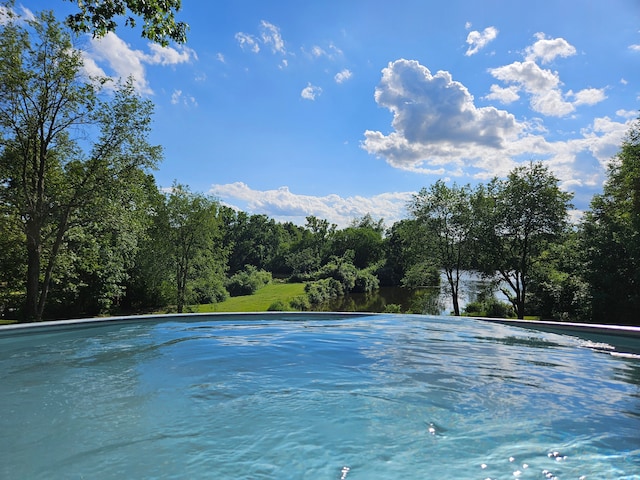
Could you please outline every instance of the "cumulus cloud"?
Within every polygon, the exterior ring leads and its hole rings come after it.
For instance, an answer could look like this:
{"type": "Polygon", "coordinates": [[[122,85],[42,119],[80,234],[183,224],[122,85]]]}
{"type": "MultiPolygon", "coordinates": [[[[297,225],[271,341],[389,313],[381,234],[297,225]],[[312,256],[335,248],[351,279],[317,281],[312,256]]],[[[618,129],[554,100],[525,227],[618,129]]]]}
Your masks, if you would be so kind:
{"type": "Polygon", "coordinates": [[[149,44],[149,54],[137,49],[133,49],[113,32],[109,32],[104,37],[91,39],[88,49],[83,52],[85,73],[89,76],[108,76],[118,79],[125,79],[131,76],[134,80],[136,88],[141,94],[152,94],[153,92],[146,77],[145,65],[156,65],[167,66],[187,63],[198,58],[194,50],[183,46],[177,48],[163,47],[153,43],[149,44]],[[102,65],[108,66],[111,72],[109,76],[102,65]]]}
{"type": "MultiPolygon", "coordinates": [[[[396,168],[427,174],[443,176],[456,176],[471,171],[474,178],[482,180],[505,175],[521,161],[544,160],[558,177],[566,189],[576,185],[597,185],[602,182],[606,166],[617,150],[632,121],[625,110],[618,113],[625,121],[618,122],[605,117],[596,119],[571,140],[551,140],[547,138],[548,132],[538,117],[520,123],[508,112],[491,107],[479,108],[465,86],[454,80],[448,72],[431,73],[428,68],[415,61],[397,60],[384,69],[375,94],[376,102],[393,112],[392,131],[388,134],[369,130],[365,131],[362,148],[396,168]]],[[[523,81],[517,87],[532,93],[537,110],[551,111],[559,105],[587,104],[600,101],[604,92],[595,88],[567,94],[574,103],[553,96],[561,96],[556,75],[538,68],[533,62],[524,62],[503,71],[505,77],[516,72],[519,78],[529,78],[528,83],[523,81]]],[[[494,97],[507,101],[516,98],[517,91],[497,87],[491,90],[494,97]]]]}
{"type": "Polygon", "coordinates": [[[342,228],[347,226],[353,219],[362,217],[368,213],[374,218],[384,218],[386,223],[390,225],[394,222],[406,217],[406,206],[414,192],[397,192],[385,193],[368,197],[358,196],[344,197],[334,194],[323,196],[312,196],[292,193],[286,185],[274,190],[261,191],[253,189],[241,181],[230,184],[218,185],[212,185],[210,193],[216,196],[228,205],[256,214],[265,214],[280,221],[291,221],[300,225],[305,224],[305,217],[311,215],[328,220],[342,228]]]}
{"type": "Polygon", "coordinates": [[[629,46],[629,50],[630,49],[635,52],[640,52],[640,44],[633,44],[629,46]]]}
{"type": "Polygon", "coordinates": [[[352,74],[352,72],[348,69],[343,69],[343,70],[337,73],[334,78],[336,82],[336,83],[341,84],[345,82],[351,78],[352,74]]]}
{"type": "Polygon", "coordinates": [[[498,30],[495,27],[491,26],[486,28],[481,32],[477,31],[470,31],[465,42],[470,45],[465,54],[466,56],[470,56],[476,54],[488,44],[496,38],[498,34],[498,30]]]}
{"type": "Polygon", "coordinates": [[[546,38],[544,34],[538,33],[536,42],[525,50],[525,60],[490,69],[489,73],[495,78],[509,85],[508,87],[492,86],[491,91],[485,98],[498,100],[508,104],[510,99],[516,99],[521,91],[530,95],[530,105],[533,110],[544,115],[561,117],[572,113],[578,105],[593,105],[602,101],[606,98],[604,89],[588,88],[576,92],[570,91],[563,93],[559,73],[540,67],[537,62],[547,63],[558,57],[567,57],[575,54],[575,48],[562,38],[550,39],[546,38]]]}
{"type": "Polygon", "coordinates": [[[487,100],[497,100],[503,104],[507,104],[512,103],[520,98],[518,91],[519,90],[517,86],[511,86],[504,88],[494,84],[490,88],[492,92],[484,97],[487,100]]]}
{"type": "Polygon", "coordinates": [[[460,162],[464,151],[468,153],[475,150],[479,156],[481,150],[502,150],[506,142],[516,136],[520,129],[513,115],[493,107],[478,108],[474,104],[473,98],[464,85],[453,80],[449,72],[440,71],[433,75],[428,68],[413,60],[400,59],[389,64],[382,72],[382,78],[375,92],[376,102],[393,112],[392,125],[395,131],[386,136],[380,132],[366,131],[363,148],[370,153],[386,159],[391,165],[400,168],[431,173],[440,173],[444,164],[460,162]]]}
{"type": "Polygon", "coordinates": [[[308,83],[307,87],[304,88],[301,92],[301,97],[304,99],[313,101],[316,97],[322,93],[322,89],[318,86],[314,86],[310,83],[308,83]]]}
{"type": "Polygon", "coordinates": [[[576,49],[563,38],[548,39],[544,33],[538,33],[534,36],[538,39],[533,45],[526,48],[525,52],[526,54],[525,59],[529,61],[535,61],[540,60],[543,64],[551,62],[557,57],[568,57],[576,54],[576,49]]]}

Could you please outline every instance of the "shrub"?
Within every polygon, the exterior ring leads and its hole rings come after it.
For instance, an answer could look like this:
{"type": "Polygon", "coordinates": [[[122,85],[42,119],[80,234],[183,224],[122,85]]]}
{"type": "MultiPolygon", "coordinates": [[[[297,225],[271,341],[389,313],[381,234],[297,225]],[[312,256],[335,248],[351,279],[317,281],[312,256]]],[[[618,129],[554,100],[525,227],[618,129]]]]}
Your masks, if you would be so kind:
{"type": "Polygon", "coordinates": [[[352,290],[353,292],[368,293],[373,291],[379,288],[379,281],[377,277],[371,273],[367,271],[359,270],[357,274],[352,290]]]}
{"type": "Polygon", "coordinates": [[[272,274],[263,270],[259,270],[255,267],[251,265],[247,265],[244,270],[238,272],[227,280],[226,287],[231,296],[250,295],[254,293],[260,288],[268,284],[272,281],[272,274]]]}
{"type": "Polygon", "coordinates": [[[305,284],[305,292],[307,295],[309,303],[313,305],[320,304],[331,299],[344,295],[345,291],[343,285],[337,280],[333,278],[327,278],[312,282],[305,284]]]}
{"type": "Polygon", "coordinates": [[[291,299],[289,303],[291,308],[295,310],[304,311],[310,310],[311,306],[307,295],[299,295],[291,299]]]}
{"type": "Polygon", "coordinates": [[[267,309],[267,311],[287,311],[291,308],[287,305],[281,300],[275,300],[267,309]]]}

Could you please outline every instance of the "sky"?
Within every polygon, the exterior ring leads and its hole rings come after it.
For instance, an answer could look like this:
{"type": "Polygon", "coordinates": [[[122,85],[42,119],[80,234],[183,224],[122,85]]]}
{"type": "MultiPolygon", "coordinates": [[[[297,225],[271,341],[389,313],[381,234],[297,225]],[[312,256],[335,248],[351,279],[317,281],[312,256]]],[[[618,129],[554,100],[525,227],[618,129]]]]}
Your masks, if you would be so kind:
{"type": "MultiPolygon", "coordinates": [[[[304,225],[306,216],[313,215],[343,227],[367,214],[388,224],[408,217],[407,204],[415,193],[442,178],[449,186],[485,183],[531,161],[543,161],[560,181],[561,189],[574,193],[574,219],[587,209],[593,195],[601,192],[608,165],[640,111],[640,0],[484,0],[411,1],[333,0],[302,2],[298,0],[183,0],[178,19],[190,25],[187,44],[163,48],[140,37],[140,30],[123,27],[99,40],[86,36],[75,41],[84,51],[86,73],[118,77],[134,76],[138,92],[156,105],[150,142],[163,146],[164,159],[154,173],[159,187],[169,188],[174,181],[243,211],[304,225]]],[[[78,8],[64,0],[26,0],[15,5],[23,14],[53,8],[59,19],[78,8]]]]}

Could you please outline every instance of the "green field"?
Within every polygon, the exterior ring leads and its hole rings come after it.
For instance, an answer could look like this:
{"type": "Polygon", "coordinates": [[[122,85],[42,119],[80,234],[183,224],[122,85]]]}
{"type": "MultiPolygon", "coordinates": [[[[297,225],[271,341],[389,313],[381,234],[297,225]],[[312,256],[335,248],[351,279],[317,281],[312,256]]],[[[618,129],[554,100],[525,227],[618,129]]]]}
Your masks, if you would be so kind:
{"type": "Polygon", "coordinates": [[[223,302],[212,304],[205,304],[194,307],[194,311],[199,313],[212,312],[261,312],[266,311],[271,304],[279,300],[286,304],[296,296],[304,294],[304,283],[272,283],[258,290],[255,294],[251,295],[232,297],[223,302]]]}

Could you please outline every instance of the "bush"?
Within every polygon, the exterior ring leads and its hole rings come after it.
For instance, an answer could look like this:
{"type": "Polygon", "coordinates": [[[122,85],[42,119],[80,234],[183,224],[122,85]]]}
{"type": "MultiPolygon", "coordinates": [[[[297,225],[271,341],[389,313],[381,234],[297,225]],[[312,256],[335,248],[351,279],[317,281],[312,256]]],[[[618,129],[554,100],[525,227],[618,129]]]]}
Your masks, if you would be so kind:
{"type": "Polygon", "coordinates": [[[313,282],[307,283],[305,286],[305,292],[311,305],[321,304],[331,299],[342,296],[345,292],[342,283],[333,278],[326,278],[313,282]]]}
{"type": "Polygon", "coordinates": [[[465,306],[464,310],[465,314],[493,318],[510,318],[515,316],[512,306],[495,298],[492,297],[482,301],[471,302],[465,306]]]}
{"type": "Polygon", "coordinates": [[[251,265],[246,265],[245,269],[235,274],[229,278],[226,284],[226,288],[231,296],[250,295],[254,293],[260,288],[268,284],[272,281],[272,274],[263,270],[259,270],[255,267],[251,265]]]}
{"type": "Polygon", "coordinates": [[[287,311],[291,308],[287,305],[281,300],[275,300],[267,309],[267,311],[287,311]]]}
{"type": "Polygon", "coordinates": [[[306,311],[310,310],[311,306],[307,295],[299,295],[290,300],[290,305],[291,309],[302,311],[306,311]]]}
{"type": "Polygon", "coordinates": [[[353,292],[368,293],[373,291],[379,288],[379,281],[377,277],[370,272],[361,270],[357,272],[357,275],[352,290],[353,292]]]}

